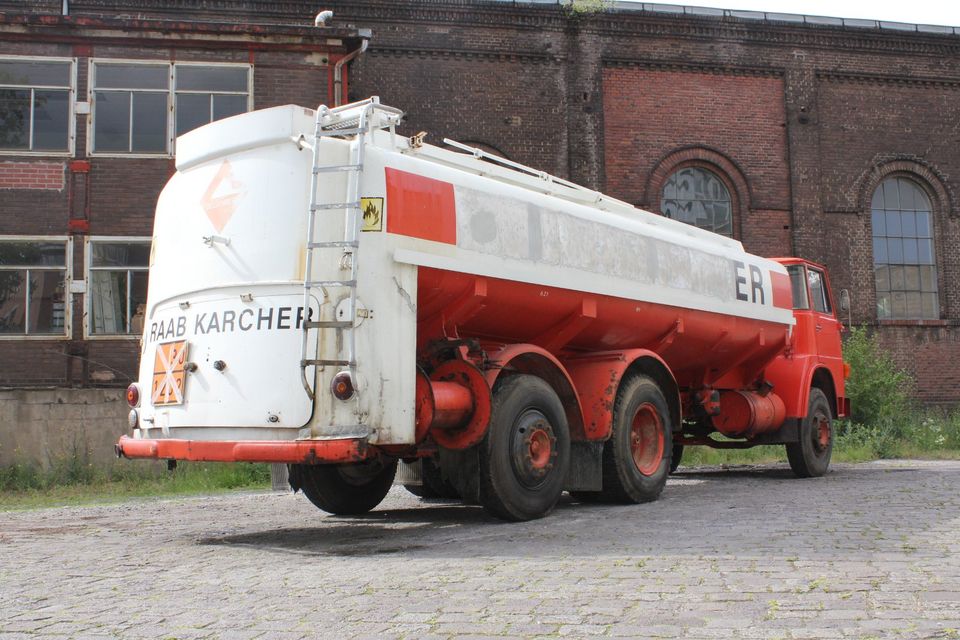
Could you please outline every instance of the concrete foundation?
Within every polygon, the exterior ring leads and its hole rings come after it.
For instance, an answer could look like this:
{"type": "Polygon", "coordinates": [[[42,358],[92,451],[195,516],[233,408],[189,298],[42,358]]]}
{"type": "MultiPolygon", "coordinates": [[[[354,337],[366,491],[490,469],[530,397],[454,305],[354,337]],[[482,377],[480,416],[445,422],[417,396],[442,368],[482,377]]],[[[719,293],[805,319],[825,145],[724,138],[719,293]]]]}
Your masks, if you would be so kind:
{"type": "Polygon", "coordinates": [[[99,466],[111,464],[115,459],[113,446],[122,434],[128,431],[127,422],[128,407],[121,389],[0,389],[0,467],[16,463],[36,465],[47,470],[61,462],[75,457],[84,462],[99,466]]]}

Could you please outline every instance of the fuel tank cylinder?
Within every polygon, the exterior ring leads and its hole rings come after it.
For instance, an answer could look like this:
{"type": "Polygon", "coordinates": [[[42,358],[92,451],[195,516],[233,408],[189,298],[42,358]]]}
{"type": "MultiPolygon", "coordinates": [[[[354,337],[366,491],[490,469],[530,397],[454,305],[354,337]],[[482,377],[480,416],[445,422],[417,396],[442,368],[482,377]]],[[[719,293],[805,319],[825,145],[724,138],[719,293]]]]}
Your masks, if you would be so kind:
{"type": "Polygon", "coordinates": [[[749,391],[732,390],[722,392],[720,396],[720,413],[712,418],[714,426],[719,432],[728,437],[743,437],[747,438],[778,429],[784,421],[786,413],[784,402],[779,396],[772,392],[762,395],[749,391]]]}

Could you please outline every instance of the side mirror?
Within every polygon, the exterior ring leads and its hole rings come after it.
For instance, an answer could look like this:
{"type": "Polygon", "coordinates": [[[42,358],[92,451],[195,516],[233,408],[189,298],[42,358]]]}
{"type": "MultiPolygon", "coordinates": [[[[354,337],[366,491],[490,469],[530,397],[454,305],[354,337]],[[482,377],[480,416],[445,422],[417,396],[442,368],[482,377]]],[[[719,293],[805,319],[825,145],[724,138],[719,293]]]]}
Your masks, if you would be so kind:
{"type": "Polygon", "coordinates": [[[851,305],[849,290],[845,289],[840,290],[839,304],[840,310],[844,312],[849,312],[851,305]]]}

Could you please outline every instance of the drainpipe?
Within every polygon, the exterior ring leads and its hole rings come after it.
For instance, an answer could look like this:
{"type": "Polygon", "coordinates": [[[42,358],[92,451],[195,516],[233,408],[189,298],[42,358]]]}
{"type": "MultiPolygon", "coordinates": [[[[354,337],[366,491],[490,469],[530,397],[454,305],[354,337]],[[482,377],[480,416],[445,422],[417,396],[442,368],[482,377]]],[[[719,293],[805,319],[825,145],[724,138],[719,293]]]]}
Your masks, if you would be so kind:
{"type": "Polygon", "coordinates": [[[345,64],[358,57],[368,48],[370,33],[365,33],[361,30],[360,35],[362,42],[360,48],[354,50],[343,57],[335,64],[334,71],[334,106],[340,106],[342,102],[342,69],[345,64]]]}

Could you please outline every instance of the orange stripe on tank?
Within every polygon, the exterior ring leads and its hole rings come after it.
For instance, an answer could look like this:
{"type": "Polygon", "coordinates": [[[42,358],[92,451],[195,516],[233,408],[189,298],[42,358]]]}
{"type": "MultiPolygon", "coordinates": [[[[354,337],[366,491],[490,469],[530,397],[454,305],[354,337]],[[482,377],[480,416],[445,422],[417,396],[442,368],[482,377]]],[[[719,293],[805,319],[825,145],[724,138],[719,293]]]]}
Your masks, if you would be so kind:
{"type": "Polygon", "coordinates": [[[773,292],[773,305],[779,308],[792,309],[792,294],[790,278],[788,275],[772,271],[770,273],[773,292]]]}
{"type": "Polygon", "coordinates": [[[387,232],[455,245],[457,240],[456,208],[453,184],[392,168],[386,168],[386,206],[387,232]]]}

